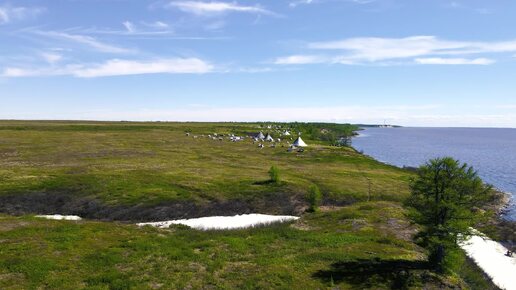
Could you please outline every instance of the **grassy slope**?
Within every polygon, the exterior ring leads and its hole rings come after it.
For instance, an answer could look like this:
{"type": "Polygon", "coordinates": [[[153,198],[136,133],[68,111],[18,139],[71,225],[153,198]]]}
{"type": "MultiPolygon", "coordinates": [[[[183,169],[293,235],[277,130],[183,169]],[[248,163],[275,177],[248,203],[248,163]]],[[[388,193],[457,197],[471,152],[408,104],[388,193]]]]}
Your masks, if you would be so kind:
{"type": "MultiPolygon", "coordinates": [[[[169,124],[2,122],[0,128],[0,195],[26,194],[33,192],[54,192],[98,198],[109,204],[126,205],[142,203],[152,204],[185,200],[203,202],[249,197],[263,198],[270,191],[302,196],[310,184],[315,183],[321,188],[328,204],[354,204],[305,215],[297,223],[245,230],[203,232],[181,228],[162,230],[120,223],[88,221],[74,222],[47,221],[25,216],[20,217],[0,216],[0,289],[24,289],[42,286],[65,289],[90,288],[96,289],[155,288],[198,288],[212,286],[216,288],[323,288],[337,285],[342,289],[399,287],[402,283],[420,288],[423,284],[443,287],[442,280],[419,270],[411,270],[408,276],[398,271],[419,265],[425,254],[409,240],[413,229],[406,220],[400,202],[408,193],[407,183],[410,173],[385,165],[346,149],[318,145],[311,147],[303,154],[287,153],[284,147],[260,149],[248,142],[232,143],[184,136],[185,129],[199,134],[257,131],[256,126],[248,124],[169,124]],[[267,179],[267,170],[273,163],[282,170],[283,184],[278,186],[259,183],[267,179]],[[366,201],[371,181],[371,202],[366,201]]],[[[449,279],[444,282],[456,285],[458,281],[449,279]]]]}
{"type": "Polygon", "coordinates": [[[203,134],[255,131],[261,130],[257,126],[233,124],[135,124],[113,123],[88,124],[46,123],[0,123],[0,194],[36,192],[62,192],[98,198],[112,204],[158,203],[165,201],[192,200],[200,202],[262,195],[271,191],[271,185],[255,183],[266,180],[269,167],[274,164],[280,168],[284,186],[272,190],[295,194],[304,194],[311,183],[317,183],[328,196],[342,201],[363,200],[367,195],[369,177],[372,182],[372,192],[382,199],[398,200],[407,193],[407,173],[363,157],[348,149],[316,145],[303,154],[289,153],[283,147],[259,149],[249,141],[238,143],[201,138],[185,137],[184,130],[190,130],[199,135],[203,134]]]}
{"type": "MultiPolygon", "coordinates": [[[[393,204],[370,204],[367,210],[358,211],[353,207],[333,212],[308,215],[294,225],[287,224],[246,230],[204,232],[179,228],[160,230],[148,227],[144,228],[116,223],[43,221],[28,217],[3,217],[0,221],[0,238],[3,242],[0,252],[0,288],[27,288],[38,285],[72,289],[78,286],[124,288],[130,287],[145,288],[160,285],[166,289],[172,287],[182,288],[187,287],[215,286],[219,288],[292,288],[299,284],[311,289],[330,285],[329,278],[323,273],[330,270],[332,263],[377,257],[384,259],[403,260],[418,260],[421,256],[412,243],[398,239],[394,232],[384,229],[381,221],[385,218],[395,218],[399,213],[390,209],[393,204]]],[[[392,281],[366,275],[361,283],[344,279],[335,282],[345,288],[370,283],[380,287],[389,287],[392,281]]]]}

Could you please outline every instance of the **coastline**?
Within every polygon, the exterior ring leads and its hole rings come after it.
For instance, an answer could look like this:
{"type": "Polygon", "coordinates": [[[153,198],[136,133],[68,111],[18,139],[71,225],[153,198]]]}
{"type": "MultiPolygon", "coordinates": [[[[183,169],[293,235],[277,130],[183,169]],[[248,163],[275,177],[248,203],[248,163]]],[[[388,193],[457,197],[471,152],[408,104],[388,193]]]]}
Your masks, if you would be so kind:
{"type": "MultiPolygon", "coordinates": [[[[487,211],[491,211],[495,214],[485,223],[476,226],[482,230],[473,229],[480,234],[469,237],[459,245],[466,255],[484,274],[492,283],[501,289],[514,290],[516,281],[512,274],[513,270],[516,266],[514,262],[516,258],[504,255],[508,251],[516,252],[516,220],[504,219],[505,213],[511,209],[513,195],[511,193],[492,187],[493,193],[491,203],[481,210],[487,211]],[[503,265],[503,271],[499,270],[499,265],[503,265]]],[[[414,172],[418,169],[414,167],[401,167],[379,160],[352,147],[357,152],[378,162],[404,170],[414,172]]]]}
{"type": "Polygon", "coordinates": [[[506,194],[512,195],[509,200],[504,201],[504,205],[500,213],[503,219],[516,221],[516,184],[514,184],[516,168],[514,161],[516,157],[510,145],[516,144],[516,131],[500,136],[501,132],[491,130],[475,131],[475,128],[412,128],[406,127],[400,130],[388,129],[364,128],[359,133],[362,138],[353,138],[353,146],[359,152],[364,152],[369,156],[383,163],[387,163],[399,167],[416,167],[432,158],[450,156],[475,167],[484,182],[496,186],[495,190],[502,191],[506,194]]]}
{"type": "MultiPolygon", "coordinates": [[[[507,248],[512,248],[516,247],[516,237],[511,240],[506,239],[516,234],[516,220],[505,218],[507,213],[510,209],[511,205],[513,205],[513,194],[509,192],[501,190],[495,187],[493,187],[494,192],[496,193],[495,198],[489,206],[483,210],[491,210],[496,214],[487,222],[486,227],[482,229],[485,235],[497,242],[498,242],[507,248]]],[[[414,172],[418,169],[415,167],[409,167],[405,166],[401,167],[381,160],[379,160],[374,157],[363,152],[352,146],[352,147],[356,152],[386,165],[395,167],[399,169],[414,172]]]]}

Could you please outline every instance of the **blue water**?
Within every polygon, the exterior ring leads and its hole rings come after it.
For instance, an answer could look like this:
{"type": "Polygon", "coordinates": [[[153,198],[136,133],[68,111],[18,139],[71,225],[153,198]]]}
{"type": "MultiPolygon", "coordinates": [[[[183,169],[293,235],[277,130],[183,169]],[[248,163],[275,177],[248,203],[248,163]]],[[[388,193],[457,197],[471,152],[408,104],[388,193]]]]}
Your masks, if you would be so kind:
{"type": "Polygon", "coordinates": [[[484,181],[503,191],[512,193],[513,198],[509,211],[506,215],[507,219],[516,220],[516,129],[470,128],[368,128],[360,132],[360,136],[353,139],[353,147],[383,162],[398,166],[419,166],[429,159],[437,157],[450,156],[474,167],[484,181]]]}

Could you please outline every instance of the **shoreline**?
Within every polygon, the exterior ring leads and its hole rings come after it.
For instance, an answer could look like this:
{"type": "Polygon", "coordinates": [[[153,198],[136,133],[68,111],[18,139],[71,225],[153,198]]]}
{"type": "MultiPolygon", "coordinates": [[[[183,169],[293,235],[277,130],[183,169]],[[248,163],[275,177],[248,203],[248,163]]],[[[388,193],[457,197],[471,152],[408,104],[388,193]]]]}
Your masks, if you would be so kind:
{"type": "MultiPolygon", "coordinates": [[[[516,196],[509,192],[505,191],[493,186],[493,190],[498,194],[498,199],[488,206],[496,213],[488,222],[488,225],[495,229],[494,233],[490,231],[485,235],[509,249],[516,247],[516,241],[512,239],[512,243],[508,240],[501,237],[509,237],[516,232],[516,216],[514,219],[508,218],[507,213],[512,210],[511,206],[516,204],[516,200],[513,200],[516,196]]],[[[417,170],[417,167],[404,166],[402,167],[380,160],[359,150],[353,146],[350,147],[357,152],[378,162],[386,165],[395,167],[402,170],[412,171],[413,172],[417,170]]]]}
{"type": "MultiPolygon", "coordinates": [[[[516,278],[511,275],[512,271],[516,266],[515,262],[516,258],[508,257],[504,254],[508,250],[515,252],[516,248],[514,235],[516,232],[516,220],[509,219],[505,216],[513,204],[513,195],[509,192],[493,187],[493,201],[487,206],[486,210],[493,210],[494,216],[490,218],[485,226],[494,228],[494,232],[482,233],[475,229],[480,234],[471,236],[458,245],[465,253],[468,258],[472,260],[491,281],[494,284],[501,289],[512,290],[516,290],[516,278]],[[499,265],[504,265],[503,268],[506,273],[500,274],[499,265]]],[[[365,156],[383,164],[405,170],[415,172],[418,167],[402,167],[379,160],[358,150],[352,146],[355,151],[365,156]]]]}
{"type": "MultiPolygon", "coordinates": [[[[501,220],[513,223],[516,223],[516,217],[512,218],[504,218],[505,215],[512,210],[511,207],[513,204],[516,208],[516,195],[511,192],[505,191],[493,186],[494,191],[501,194],[500,202],[494,205],[496,214],[501,220]]],[[[417,167],[403,165],[402,167],[376,158],[358,149],[353,146],[351,146],[356,152],[374,160],[385,165],[392,166],[402,170],[405,170],[415,172],[417,169],[417,167]]]]}

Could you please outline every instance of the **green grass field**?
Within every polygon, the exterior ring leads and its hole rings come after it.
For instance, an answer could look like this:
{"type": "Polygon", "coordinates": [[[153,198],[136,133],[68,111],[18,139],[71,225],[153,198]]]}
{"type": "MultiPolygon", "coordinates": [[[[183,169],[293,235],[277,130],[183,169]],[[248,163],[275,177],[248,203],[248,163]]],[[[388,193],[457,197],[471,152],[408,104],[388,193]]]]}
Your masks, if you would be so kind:
{"type": "MultiPolygon", "coordinates": [[[[422,288],[469,287],[459,276],[441,277],[425,270],[425,252],[410,240],[417,227],[408,222],[401,202],[408,196],[409,172],[377,162],[346,147],[331,147],[311,126],[295,125],[310,146],[302,153],[288,152],[285,139],[279,146],[260,149],[249,140],[234,142],[208,139],[207,135],[269,131],[262,124],[238,123],[152,123],[40,122],[1,121],[0,128],[0,208],[3,213],[0,217],[0,289],[79,289],[165,289],[234,288],[243,289],[270,288],[293,289],[422,288]],[[140,228],[132,224],[134,220],[154,220],[158,217],[195,217],[202,213],[240,214],[251,210],[272,214],[285,213],[302,215],[297,222],[250,229],[226,231],[199,231],[177,226],[169,229],[140,228]],[[323,193],[323,208],[317,213],[305,213],[307,190],[314,183],[323,193]],[[35,214],[67,213],[102,219],[75,222],[41,220],[31,216],[35,214]],[[267,172],[273,164],[280,169],[281,184],[269,183],[267,172]],[[155,215],[157,208],[171,208],[175,210],[155,215]],[[118,210],[119,214],[113,216],[109,210],[118,210]],[[95,207],[86,207],[94,201],[95,207]]],[[[468,281],[476,281],[478,270],[464,265],[468,281]]]]}
{"type": "Polygon", "coordinates": [[[158,204],[167,202],[188,201],[199,203],[232,200],[254,200],[264,198],[268,193],[275,192],[302,200],[310,184],[317,184],[324,193],[326,198],[336,203],[350,203],[367,200],[370,187],[372,200],[385,200],[400,201],[407,193],[408,173],[364,157],[351,149],[324,145],[317,141],[306,139],[312,146],[302,154],[286,151],[286,140],[281,143],[285,146],[259,148],[249,140],[241,142],[219,141],[200,136],[216,133],[221,134],[266,131],[255,124],[218,124],[180,123],[176,124],[74,123],[27,123],[5,122],[0,124],[0,195],[36,193],[51,193],[93,198],[112,205],[158,204]],[[281,171],[282,184],[267,184],[269,167],[275,164],[281,171]],[[192,131],[191,137],[187,137],[184,131],[192,131]]]}

